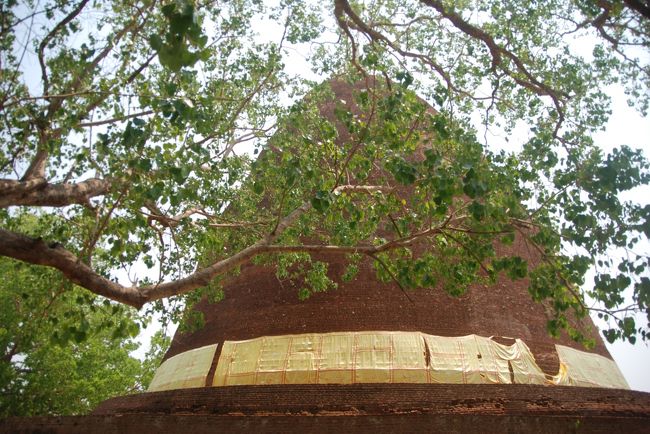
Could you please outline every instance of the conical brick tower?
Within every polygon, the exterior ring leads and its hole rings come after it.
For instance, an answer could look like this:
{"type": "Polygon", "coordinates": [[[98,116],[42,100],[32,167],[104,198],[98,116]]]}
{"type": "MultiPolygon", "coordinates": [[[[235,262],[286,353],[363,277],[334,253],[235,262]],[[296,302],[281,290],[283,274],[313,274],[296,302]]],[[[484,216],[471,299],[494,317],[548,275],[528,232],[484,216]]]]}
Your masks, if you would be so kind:
{"type": "MultiPolygon", "coordinates": [[[[278,279],[273,268],[257,265],[242,266],[241,273],[224,284],[225,300],[214,304],[204,301],[194,307],[204,313],[205,325],[192,333],[177,333],[148,393],[107,400],[86,420],[100,432],[164,430],[168,432],[260,431],[289,432],[376,431],[425,432],[618,432],[625,429],[635,433],[650,429],[650,394],[630,391],[592,323],[590,332],[597,345],[590,351],[565,336],[557,339],[548,336],[546,308],[530,298],[526,280],[513,281],[502,276],[492,285],[474,285],[462,296],[453,298],[438,288],[423,288],[405,294],[397,284],[379,282],[369,260],[361,263],[357,277],[347,282],[340,280],[346,264],[342,255],[318,254],[315,259],[330,263],[329,274],[339,288],[300,301],[296,282],[278,279]]],[[[497,246],[501,253],[517,254],[533,265],[538,260],[519,238],[510,246],[497,246]]],[[[330,82],[337,100],[353,101],[353,87],[341,81],[330,82]]],[[[332,118],[333,104],[323,104],[322,116],[332,118]]]]}
{"type": "MultiPolygon", "coordinates": [[[[224,300],[215,304],[205,301],[195,307],[204,314],[205,325],[195,332],[177,334],[164,360],[190,350],[216,344],[215,363],[222,356],[225,342],[248,340],[269,336],[383,331],[388,332],[419,332],[434,336],[455,337],[474,335],[489,337],[506,345],[511,344],[517,339],[522,340],[531,351],[539,368],[550,377],[558,374],[560,364],[556,344],[585,352],[585,347],[565,336],[558,339],[550,337],[546,326],[548,319],[544,306],[533,301],[527,290],[528,280],[513,281],[502,275],[494,285],[475,285],[463,296],[453,297],[437,288],[424,288],[405,294],[395,282],[383,283],[378,280],[368,258],[360,263],[360,271],[351,282],[340,280],[345,271],[346,259],[341,255],[313,254],[313,260],[327,262],[329,266],[329,276],[338,283],[338,289],[323,293],[316,293],[306,300],[299,300],[298,292],[301,282],[277,278],[274,268],[248,264],[243,267],[240,275],[226,282],[224,300]]],[[[333,99],[320,104],[321,116],[334,120],[334,102],[345,101],[351,111],[359,111],[351,102],[355,100],[355,87],[343,81],[333,80],[329,84],[334,95],[333,99]]],[[[518,236],[511,246],[497,246],[497,255],[520,256],[533,265],[539,262],[537,252],[529,248],[518,236]]],[[[592,322],[582,325],[597,344],[590,352],[612,360],[592,322]]],[[[348,134],[340,127],[338,142],[349,140],[348,134]]],[[[206,384],[210,385],[214,378],[212,369],[206,384]]],[[[153,387],[168,388],[162,385],[153,387]]]]}

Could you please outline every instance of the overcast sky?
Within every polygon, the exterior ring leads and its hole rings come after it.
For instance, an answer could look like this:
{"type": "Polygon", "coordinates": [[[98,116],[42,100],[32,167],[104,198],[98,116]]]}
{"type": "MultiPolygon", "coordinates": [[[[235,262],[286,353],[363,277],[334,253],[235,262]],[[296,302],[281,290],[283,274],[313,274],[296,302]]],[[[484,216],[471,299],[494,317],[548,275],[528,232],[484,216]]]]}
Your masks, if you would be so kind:
{"type": "MultiPolygon", "coordinates": [[[[612,114],[606,130],[596,135],[595,140],[604,150],[610,150],[614,147],[624,144],[643,149],[646,158],[650,160],[650,123],[647,118],[641,117],[639,113],[628,106],[624,93],[620,87],[611,87],[608,92],[612,97],[612,114]]],[[[625,342],[618,342],[614,344],[607,344],[609,350],[616,361],[632,389],[650,392],[650,346],[643,342],[638,342],[634,345],[625,342]]],[[[645,204],[650,203],[650,188],[646,187],[627,195],[626,199],[645,204]]],[[[643,315],[637,315],[637,323],[647,325],[648,319],[643,315]]],[[[645,253],[648,254],[649,249],[646,242],[645,253]]]]}

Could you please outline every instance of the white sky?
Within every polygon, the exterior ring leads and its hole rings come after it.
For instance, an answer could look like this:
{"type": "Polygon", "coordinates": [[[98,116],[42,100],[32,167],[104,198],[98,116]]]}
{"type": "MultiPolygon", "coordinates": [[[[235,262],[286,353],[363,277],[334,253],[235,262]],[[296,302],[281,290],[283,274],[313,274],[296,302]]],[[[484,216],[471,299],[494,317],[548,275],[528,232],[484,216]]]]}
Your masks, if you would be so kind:
{"type": "MultiPolygon", "coordinates": [[[[612,114],[605,131],[596,134],[595,140],[605,151],[622,144],[627,144],[633,147],[643,149],[646,158],[650,159],[650,123],[647,118],[642,118],[637,111],[629,107],[621,86],[608,88],[608,92],[612,98],[612,114]]],[[[643,342],[638,342],[634,345],[624,342],[617,342],[613,344],[605,343],[632,389],[650,392],[650,346],[643,342]]],[[[645,204],[650,202],[650,190],[647,186],[635,192],[634,196],[627,199],[645,204]]],[[[647,325],[648,319],[643,315],[638,315],[637,324],[647,325]]],[[[599,319],[593,318],[597,325],[599,319]]],[[[645,251],[649,250],[646,242],[645,251]]]]}

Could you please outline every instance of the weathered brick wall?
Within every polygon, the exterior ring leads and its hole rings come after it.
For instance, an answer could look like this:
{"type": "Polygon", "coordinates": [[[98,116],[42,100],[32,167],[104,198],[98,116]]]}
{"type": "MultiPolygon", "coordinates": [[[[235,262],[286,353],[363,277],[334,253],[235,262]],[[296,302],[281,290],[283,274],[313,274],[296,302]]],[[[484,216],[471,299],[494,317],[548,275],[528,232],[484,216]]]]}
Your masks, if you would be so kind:
{"type": "MultiPolygon", "coordinates": [[[[306,385],[240,386],[175,390],[116,398],[103,402],[91,416],[0,420],[0,433],[128,433],[157,432],[198,434],[211,432],[392,432],[497,433],[622,432],[637,433],[650,432],[650,394],[622,390],[524,385],[420,384],[356,384],[352,385],[306,385]]],[[[367,260],[354,281],[344,283],[338,278],[345,268],[341,256],[320,256],[315,259],[330,262],[330,276],[339,282],[339,289],[314,296],[303,302],[297,298],[299,282],[279,281],[271,269],[255,266],[243,267],[241,274],[225,285],[225,301],[213,305],[203,302],[197,308],[205,313],[206,325],[194,333],[176,335],[166,357],[194,348],[227,340],[239,340],[271,335],[349,331],[419,331],[433,335],[456,336],[471,334],[522,338],[531,349],[540,367],[550,374],[557,374],[558,360],[554,348],[555,343],[583,349],[565,336],[556,341],[547,334],[545,307],[533,302],[528,294],[526,281],[512,282],[504,278],[489,286],[475,285],[463,297],[453,298],[438,289],[423,289],[409,293],[411,302],[396,284],[377,282],[367,260]]],[[[503,253],[515,253],[534,263],[536,258],[520,239],[510,247],[497,247],[503,253]]],[[[337,99],[352,101],[352,87],[334,81],[337,99]]],[[[597,343],[594,353],[610,356],[596,331],[591,332],[597,343]]],[[[333,102],[323,106],[322,115],[332,120],[333,102]]],[[[220,345],[214,360],[219,358],[220,345]]]]}
{"type": "Polygon", "coordinates": [[[53,418],[37,418],[19,421],[14,420],[0,421],[0,433],[23,434],[115,434],[163,432],[169,434],[258,433],[318,433],[329,434],[334,432],[347,433],[425,433],[464,434],[468,433],[495,434],[510,433],[529,434],[590,433],[598,434],[625,433],[648,433],[648,419],[625,417],[588,418],[569,416],[542,417],[538,416],[449,415],[433,415],[427,414],[372,416],[326,416],[297,418],[293,416],[205,416],[149,414],[145,415],[69,417],[53,418]]]}
{"type": "Polygon", "coordinates": [[[238,386],[222,388],[189,389],[130,396],[106,401],[90,416],[11,419],[0,422],[0,433],[145,433],[154,432],[198,434],[212,432],[309,432],[321,433],[342,432],[375,433],[379,432],[504,433],[608,433],[617,432],[640,433],[650,432],[650,394],[632,391],[522,385],[448,385],[359,384],[349,385],[238,386]]]}
{"type": "Polygon", "coordinates": [[[121,397],[105,401],[92,413],[96,415],[117,414],[141,414],[153,412],[168,414],[237,415],[257,416],[264,415],[372,415],[429,413],[434,414],[477,414],[541,416],[551,416],[555,415],[588,417],[623,416],[650,418],[650,393],[612,389],[530,385],[440,384],[357,384],[347,385],[321,384],[317,385],[290,385],[234,386],[215,388],[182,389],[121,397]]]}
{"type": "MultiPolygon", "coordinates": [[[[206,323],[203,329],[191,334],[177,334],[165,358],[193,348],[218,343],[217,358],[223,341],[255,338],[259,336],[342,331],[417,331],[435,335],[452,336],[475,334],[486,336],[503,336],[523,339],[533,352],[540,367],[547,373],[553,375],[558,372],[559,362],[554,348],[555,342],[585,350],[566,336],[556,341],[549,336],[546,327],[547,318],[544,306],[533,302],[526,289],[528,282],[524,280],[513,282],[503,277],[494,285],[474,285],[468,293],[458,298],[451,297],[439,289],[433,288],[409,292],[410,301],[396,284],[378,282],[368,260],[363,261],[359,274],[352,282],[341,282],[340,277],[345,269],[345,257],[334,255],[316,255],[313,259],[327,261],[330,265],[330,277],[340,284],[337,290],[314,295],[306,301],[300,301],[297,295],[300,282],[279,281],[272,269],[256,266],[244,266],[240,275],[225,284],[225,300],[217,304],[201,303],[198,307],[205,315],[206,323]]],[[[358,113],[359,109],[354,105],[353,86],[333,79],[330,83],[335,94],[334,100],[322,104],[320,109],[322,116],[333,121],[335,104],[345,100],[350,110],[358,113]]],[[[517,254],[533,264],[538,261],[534,250],[518,238],[512,246],[496,246],[499,254],[517,254]]],[[[590,334],[598,342],[593,352],[610,357],[595,328],[590,334]]],[[[349,133],[335,120],[339,133],[338,142],[342,143],[349,139],[349,133]]],[[[407,199],[410,195],[406,187],[398,187],[399,193],[407,199]]],[[[587,318],[586,325],[593,328],[593,323],[587,318]]],[[[422,250],[423,246],[414,246],[414,251],[422,250]]]]}
{"type": "MultiPolygon", "coordinates": [[[[584,350],[582,346],[565,336],[555,339],[549,336],[546,327],[547,318],[544,306],[533,301],[527,291],[527,280],[513,282],[503,276],[493,286],[474,285],[467,294],[457,298],[451,297],[439,289],[423,289],[409,292],[410,301],[395,283],[379,283],[368,261],[364,262],[357,277],[352,282],[341,282],[339,277],[344,271],[343,257],[337,256],[320,256],[319,260],[327,260],[330,264],[330,276],[339,282],[339,289],[315,295],[301,302],[297,295],[300,282],[279,281],[272,269],[255,266],[244,267],[240,275],[225,286],[225,300],[215,304],[201,303],[197,308],[204,313],[206,322],[203,328],[191,334],[177,334],[166,357],[194,348],[219,342],[218,354],[223,341],[249,339],[267,335],[274,335],[347,331],[419,331],[433,335],[456,336],[471,334],[520,338],[530,347],[540,367],[547,373],[553,375],[558,371],[558,359],[553,345],[557,343],[584,350]]],[[[594,352],[610,357],[594,327],[591,333],[597,343],[594,352]]],[[[526,258],[527,253],[524,244],[518,241],[512,248],[526,258]]]]}

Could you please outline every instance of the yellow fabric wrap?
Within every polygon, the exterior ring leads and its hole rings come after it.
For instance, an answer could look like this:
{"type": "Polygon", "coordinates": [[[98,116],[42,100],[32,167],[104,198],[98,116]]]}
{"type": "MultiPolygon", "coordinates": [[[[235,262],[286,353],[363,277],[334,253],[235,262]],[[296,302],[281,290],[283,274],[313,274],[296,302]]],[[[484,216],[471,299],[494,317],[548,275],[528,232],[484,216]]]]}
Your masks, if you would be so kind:
{"type": "MultiPolygon", "coordinates": [[[[615,362],[605,357],[556,344],[560,364],[559,372],[555,377],[546,376],[536,363],[532,353],[523,341],[516,339],[512,345],[499,344],[490,338],[473,335],[458,337],[433,336],[418,332],[367,331],[275,336],[239,341],[225,341],[213,380],[212,386],[279,384],[307,384],[400,383],[448,383],[487,384],[494,383],[547,384],[630,389],[615,362]]],[[[148,391],[156,391],[204,386],[217,348],[216,344],[181,353],[165,361],[158,369],[148,391]]]]}
{"type": "Polygon", "coordinates": [[[514,383],[521,384],[551,384],[550,379],[538,366],[532,353],[526,344],[521,339],[516,339],[514,344],[509,346],[500,344],[492,341],[492,347],[498,357],[509,361],[513,374],[514,383]]]}
{"type": "Polygon", "coordinates": [[[558,354],[560,362],[560,369],[558,374],[554,378],[554,383],[560,385],[566,385],[586,387],[600,387],[609,388],[630,389],[630,388],[615,362],[610,359],[600,355],[577,350],[566,346],[556,345],[556,350],[558,354]]]}
{"type": "Polygon", "coordinates": [[[486,338],[474,335],[462,337],[439,337],[416,332],[349,332],[344,333],[309,334],[264,337],[243,341],[225,341],[212,385],[219,386],[250,384],[299,384],[334,383],[338,384],[369,383],[510,383],[546,384],[545,375],[537,366],[529,349],[520,339],[510,346],[503,345],[486,338]]]}
{"type": "Polygon", "coordinates": [[[239,342],[225,341],[215,375],[213,386],[249,384],[317,384],[334,383],[339,384],[393,382],[426,382],[426,373],[423,342],[418,333],[402,332],[352,332],[346,333],[311,334],[264,337],[239,342]]]}
{"type": "Polygon", "coordinates": [[[181,353],[164,361],[156,371],[148,389],[149,392],[184,388],[204,387],[216,350],[218,344],[213,344],[181,353]]]}
{"type": "Polygon", "coordinates": [[[497,343],[489,338],[473,335],[461,337],[446,337],[423,335],[430,354],[430,373],[431,383],[495,384],[504,383],[547,384],[546,376],[537,365],[528,347],[520,340],[515,340],[514,344],[509,346],[497,343]]]}

